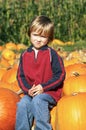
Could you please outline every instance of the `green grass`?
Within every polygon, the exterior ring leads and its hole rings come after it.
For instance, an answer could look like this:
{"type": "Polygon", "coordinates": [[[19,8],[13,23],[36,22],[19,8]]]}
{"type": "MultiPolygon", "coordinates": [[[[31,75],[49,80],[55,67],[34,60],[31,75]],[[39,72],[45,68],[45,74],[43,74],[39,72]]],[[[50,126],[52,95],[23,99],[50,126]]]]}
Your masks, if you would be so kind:
{"type": "Polygon", "coordinates": [[[81,50],[79,49],[84,50],[86,50],[86,45],[85,41],[80,41],[78,42],[77,42],[73,45],[67,45],[63,47],[63,50],[68,51],[81,50]]]}
{"type": "Polygon", "coordinates": [[[77,50],[86,50],[86,42],[84,41],[80,41],[76,42],[72,45],[65,45],[65,42],[64,45],[59,45],[55,44],[51,46],[56,50],[60,49],[64,51],[71,52],[77,50]]]}

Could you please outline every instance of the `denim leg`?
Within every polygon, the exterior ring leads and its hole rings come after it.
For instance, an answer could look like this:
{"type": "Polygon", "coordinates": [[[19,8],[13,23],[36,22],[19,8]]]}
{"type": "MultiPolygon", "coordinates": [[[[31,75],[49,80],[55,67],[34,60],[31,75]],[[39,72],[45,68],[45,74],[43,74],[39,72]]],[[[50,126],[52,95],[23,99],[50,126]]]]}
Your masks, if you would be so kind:
{"type": "Polygon", "coordinates": [[[36,96],[35,96],[32,101],[32,112],[35,118],[36,123],[35,130],[52,130],[52,127],[50,123],[50,112],[49,108],[54,107],[52,106],[56,105],[56,103],[54,99],[50,96],[47,94],[40,94],[36,96]]]}
{"type": "Polygon", "coordinates": [[[26,95],[26,96],[23,97],[20,101],[17,106],[16,120],[15,130],[31,130],[33,119],[33,114],[31,112],[31,104],[32,98],[26,95]]]}

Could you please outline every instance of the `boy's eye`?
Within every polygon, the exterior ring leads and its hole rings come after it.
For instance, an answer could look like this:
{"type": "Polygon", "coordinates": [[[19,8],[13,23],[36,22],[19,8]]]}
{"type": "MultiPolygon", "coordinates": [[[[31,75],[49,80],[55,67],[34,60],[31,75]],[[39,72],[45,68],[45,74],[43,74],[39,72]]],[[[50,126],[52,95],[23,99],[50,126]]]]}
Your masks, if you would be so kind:
{"type": "Polygon", "coordinates": [[[42,38],[48,38],[46,36],[35,33],[32,33],[32,35],[41,37],[42,38]]]}
{"type": "Polygon", "coordinates": [[[45,36],[41,36],[43,38],[47,38],[45,36]]]}
{"type": "Polygon", "coordinates": [[[33,34],[34,36],[38,36],[38,34],[33,34]]]}
{"type": "Polygon", "coordinates": [[[47,38],[46,36],[42,36],[40,37],[47,38]]]}

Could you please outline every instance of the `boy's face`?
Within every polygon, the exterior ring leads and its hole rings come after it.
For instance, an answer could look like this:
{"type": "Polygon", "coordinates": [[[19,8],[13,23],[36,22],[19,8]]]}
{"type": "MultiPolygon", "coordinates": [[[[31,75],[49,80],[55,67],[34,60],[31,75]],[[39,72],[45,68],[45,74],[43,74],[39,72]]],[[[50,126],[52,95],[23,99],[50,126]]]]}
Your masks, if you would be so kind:
{"type": "Polygon", "coordinates": [[[41,47],[46,45],[48,42],[48,37],[46,37],[43,35],[41,34],[40,36],[38,32],[31,32],[30,36],[30,40],[32,44],[36,49],[40,49],[41,47]]]}

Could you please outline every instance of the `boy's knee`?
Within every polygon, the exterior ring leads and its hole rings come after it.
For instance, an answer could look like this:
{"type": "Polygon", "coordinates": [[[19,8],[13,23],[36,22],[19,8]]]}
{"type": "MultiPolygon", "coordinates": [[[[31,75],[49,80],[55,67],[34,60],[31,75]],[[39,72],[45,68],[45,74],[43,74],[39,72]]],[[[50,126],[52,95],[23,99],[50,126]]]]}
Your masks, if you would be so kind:
{"type": "Polygon", "coordinates": [[[18,107],[23,107],[23,108],[27,106],[28,104],[29,106],[29,100],[27,98],[23,98],[19,101],[21,102],[18,102],[18,107]]]}
{"type": "Polygon", "coordinates": [[[23,108],[23,110],[26,106],[26,103],[21,101],[17,103],[17,107],[19,108],[23,108]]]}
{"type": "Polygon", "coordinates": [[[32,104],[35,105],[39,106],[42,102],[42,100],[39,95],[38,95],[34,97],[32,101],[32,104]]]}

